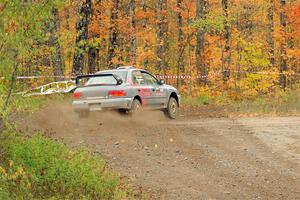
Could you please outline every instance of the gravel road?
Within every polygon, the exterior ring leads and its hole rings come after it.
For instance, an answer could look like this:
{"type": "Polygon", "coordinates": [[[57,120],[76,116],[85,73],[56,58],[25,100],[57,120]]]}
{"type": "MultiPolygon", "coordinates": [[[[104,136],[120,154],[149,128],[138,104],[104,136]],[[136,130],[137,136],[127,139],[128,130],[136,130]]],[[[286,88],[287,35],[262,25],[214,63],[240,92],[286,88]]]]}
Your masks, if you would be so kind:
{"type": "Polygon", "coordinates": [[[80,120],[72,111],[69,103],[56,103],[42,109],[30,119],[24,118],[29,129],[38,129],[46,132],[53,137],[63,139],[63,141],[72,146],[86,146],[93,151],[100,153],[113,169],[131,181],[135,187],[137,199],[144,197],[151,199],[193,200],[202,199],[300,199],[300,117],[252,118],[242,118],[238,119],[226,118],[206,118],[194,116],[190,117],[181,116],[177,121],[166,120],[160,112],[149,112],[141,114],[137,117],[131,118],[112,113],[104,113],[92,114],[89,119],[80,120]]]}

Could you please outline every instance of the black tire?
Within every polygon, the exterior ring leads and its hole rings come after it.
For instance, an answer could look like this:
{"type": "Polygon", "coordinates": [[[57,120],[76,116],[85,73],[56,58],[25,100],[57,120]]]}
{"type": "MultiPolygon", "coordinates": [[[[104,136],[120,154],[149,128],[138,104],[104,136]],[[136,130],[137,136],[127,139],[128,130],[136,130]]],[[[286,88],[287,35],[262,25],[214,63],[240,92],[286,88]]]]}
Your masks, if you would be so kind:
{"type": "Polygon", "coordinates": [[[80,118],[88,118],[89,116],[89,111],[80,111],[82,112],[78,112],[79,119],[80,118]]]}
{"type": "Polygon", "coordinates": [[[128,112],[128,110],[126,109],[119,109],[118,112],[120,115],[126,115],[128,112]]]}
{"type": "Polygon", "coordinates": [[[134,99],[132,103],[131,108],[128,112],[131,116],[132,115],[140,111],[142,107],[141,104],[141,103],[138,99],[134,99]]]}
{"type": "Polygon", "coordinates": [[[178,115],[179,111],[179,108],[177,100],[173,97],[170,97],[167,107],[165,110],[165,114],[168,118],[172,119],[176,119],[178,115]]]}

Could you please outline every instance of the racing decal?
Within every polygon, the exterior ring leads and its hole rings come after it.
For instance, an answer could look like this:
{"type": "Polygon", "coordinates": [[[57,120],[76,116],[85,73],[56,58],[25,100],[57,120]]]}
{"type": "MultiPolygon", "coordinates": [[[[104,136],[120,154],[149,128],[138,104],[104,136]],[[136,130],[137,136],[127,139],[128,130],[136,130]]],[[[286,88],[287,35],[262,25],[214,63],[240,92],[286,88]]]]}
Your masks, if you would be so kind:
{"type": "Polygon", "coordinates": [[[164,89],[162,88],[158,88],[160,89],[156,91],[156,96],[163,96],[164,94],[164,89]]]}
{"type": "Polygon", "coordinates": [[[151,89],[147,88],[140,88],[139,87],[138,92],[141,97],[147,97],[151,96],[152,92],[151,93],[151,89]]]}

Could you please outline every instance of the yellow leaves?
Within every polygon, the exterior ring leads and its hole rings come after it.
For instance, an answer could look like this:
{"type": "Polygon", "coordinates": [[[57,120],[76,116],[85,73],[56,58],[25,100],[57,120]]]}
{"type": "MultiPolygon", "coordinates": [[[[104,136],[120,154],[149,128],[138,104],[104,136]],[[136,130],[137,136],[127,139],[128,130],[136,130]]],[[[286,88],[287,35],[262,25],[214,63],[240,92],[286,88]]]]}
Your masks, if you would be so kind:
{"type": "Polygon", "coordinates": [[[9,167],[12,167],[14,164],[15,163],[11,160],[9,160],[9,167]]]}
{"type": "Polygon", "coordinates": [[[6,174],[6,170],[2,167],[0,165],[0,174],[6,174]]]}
{"type": "Polygon", "coordinates": [[[8,168],[7,170],[1,166],[0,167],[0,178],[6,182],[6,183],[14,185],[16,187],[25,187],[29,189],[30,189],[32,185],[31,184],[30,179],[31,181],[31,175],[25,172],[25,170],[21,167],[19,167],[15,168],[14,163],[11,159],[10,161],[9,159],[8,168]]]}
{"type": "Polygon", "coordinates": [[[273,72],[273,73],[266,71],[267,72],[255,73],[247,73],[245,78],[244,78],[240,81],[240,85],[244,90],[244,95],[250,97],[257,97],[258,95],[267,94],[269,93],[274,85],[274,81],[275,83],[278,79],[279,72],[273,72]]]}

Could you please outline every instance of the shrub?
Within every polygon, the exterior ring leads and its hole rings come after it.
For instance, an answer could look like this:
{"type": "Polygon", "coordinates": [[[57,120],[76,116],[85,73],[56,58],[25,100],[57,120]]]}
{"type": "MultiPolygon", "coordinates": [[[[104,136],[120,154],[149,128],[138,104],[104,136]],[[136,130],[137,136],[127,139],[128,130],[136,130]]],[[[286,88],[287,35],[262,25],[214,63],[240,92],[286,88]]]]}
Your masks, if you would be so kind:
{"type": "Polygon", "coordinates": [[[5,151],[5,160],[7,171],[0,167],[0,182],[2,186],[0,192],[0,198],[5,199],[6,197],[22,199],[41,198],[74,199],[109,199],[124,198],[126,191],[121,191],[119,187],[119,178],[115,175],[105,169],[106,164],[99,156],[93,156],[87,151],[83,149],[77,150],[70,150],[65,145],[39,135],[35,135],[29,138],[19,137],[12,137],[7,141],[4,142],[5,151]],[[14,179],[9,177],[15,177],[14,179]]]}
{"type": "Polygon", "coordinates": [[[234,110],[240,113],[249,114],[249,113],[256,114],[270,114],[283,115],[287,114],[289,115],[294,114],[298,114],[300,111],[300,105],[299,103],[300,99],[300,95],[299,91],[295,90],[290,90],[292,91],[281,91],[269,96],[261,96],[253,100],[245,100],[237,102],[233,104],[234,110]]]}

